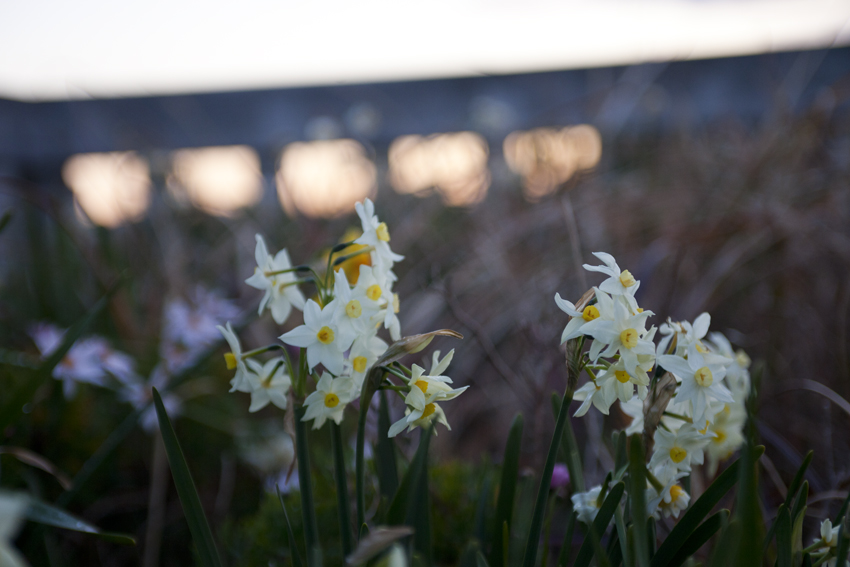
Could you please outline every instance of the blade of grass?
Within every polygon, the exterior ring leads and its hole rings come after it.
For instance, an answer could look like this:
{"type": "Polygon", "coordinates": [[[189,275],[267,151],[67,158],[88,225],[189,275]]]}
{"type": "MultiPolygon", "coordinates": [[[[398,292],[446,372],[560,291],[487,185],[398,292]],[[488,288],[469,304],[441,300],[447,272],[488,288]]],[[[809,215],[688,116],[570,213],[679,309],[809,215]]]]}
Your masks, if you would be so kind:
{"type": "Polygon", "coordinates": [[[841,566],[846,564],[850,550],[850,534],[848,534],[848,528],[850,528],[850,513],[846,513],[842,520],[841,525],[839,530],[835,565],[841,566]]]}
{"type": "Polygon", "coordinates": [[[431,566],[433,562],[433,548],[431,523],[431,505],[428,472],[428,460],[427,455],[429,442],[435,426],[433,423],[427,430],[422,430],[421,436],[425,438],[423,442],[425,446],[423,453],[424,457],[421,461],[421,467],[411,486],[412,491],[404,524],[414,527],[413,544],[425,566],[431,566]]]}
{"type": "Polygon", "coordinates": [[[804,481],[797,497],[791,510],[791,518],[792,524],[797,518],[802,510],[806,509],[808,493],[809,486],[808,481],[804,481]]]}
{"type": "MultiPolygon", "coordinates": [[[[739,474],[740,461],[735,461],[726,470],[722,472],[689,509],[674,527],[659,548],[651,563],[652,567],[661,567],[667,564],[675,554],[679,547],[691,534],[738,480],[739,474]]],[[[764,447],[756,447],[756,459],[764,452],[764,447]]]]}
{"type": "Polygon", "coordinates": [[[741,450],[738,485],[736,496],[736,515],[741,519],[741,535],[735,559],[735,565],[761,565],[763,555],[762,552],[765,532],[758,494],[758,473],[756,448],[755,411],[754,405],[756,396],[754,386],[760,382],[762,371],[760,365],[753,371],[753,384],[751,393],[746,403],[747,409],[747,419],[745,429],[745,443],[741,450]]]}
{"type": "Polygon", "coordinates": [[[775,523],[776,527],[777,555],[777,567],[792,567],[792,531],[791,516],[786,506],[782,505],[779,510],[779,514],[775,523]]]}
{"type": "Polygon", "coordinates": [[[305,405],[295,408],[295,424],[297,465],[301,497],[302,517],[307,560],[307,564],[311,567],[321,564],[321,549],[319,545],[317,525],[310,472],[310,465],[306,426],[302,419],[306,411],[305,405]]]}
{"type": "Polygon", "coordinates": [[[428,428],[427,430],[423,430],[419,445],[410,465],[403,475],[402,480],[396,493],[389,507],[387,515],[387,523],[390,525],[399,525],[405,522],[412,492],[416,489],[426,463],[428,447],[432,428],[428,428]]]}
{"type": "Polygon", "coordinates": [[[503,556],[503,545],[501,545],[503,524],[507,522],[509,527],[512,517],[518,475],[522,436],[524,421],[522,414],[518,413],[513,420],[509,433],[502,466],[498,497],[491,540],[490,564],[494,567],[502,567],[506,564],[507,558],[503,556]]]}
{"type": "Polygon", "coordinates": [[[294,535],[284,501],[278,485],[276,483],[275,487],[281,506],[283,512],[287,530],[285,534],[290,551],[291,559],[294,567],[303,567],[303,560],[296,543],[296,539],[294,535]]]}
{"type": "Polygon", "coordinates": [[[385,391],[379,391],[380,400],[378,418],[378,436],[375,451],[375,461],[381,495],[389,502],[397,490],[399,481],[396,459],[396,451],[393,439],[388,437],[388,432],[391,425],[388,404],[385,391]]]}
{"type": "Polygon", "coordinates": [[[153,388],[153,397],[163,441],[175,484],[197,551],[202,563],[208,567],[221,567],[221,561],[208,523],[202,507],[196,488],[180,445],[157,388],[153,388]]]}
{"type": "Polygon", "coordinates": [[[605,532],[618,507],[624,493],[625,485],[621,482],[616,482],[610,489],[604,501],[591,525],[574,563],[574,567],[587,567],[595,554],[600,565],[608,562],[608,557],[600,543],[600,538],[605,532]]]}
{"type": "Polygon", "coordinates": [[[6,229],[10,222],[13,216],[13,212],[10,210],[4,213],[0,219],[0,234],[6,229]]]}
{"type": "Polygon", "coordinates": [[[634,531],[634,548],[633,562],[636,567],[646,567],[650,564],[645,519],[647,515],[646,511],[645,492],[647,484],[646,473],[645,454],[641,435],[633,435],[629,440],[629,454],[630,458],[629,469],[629,495],[632,524],[634,531]]]}
{"type": "Polygon", "coordinates": [[[568,389],[565,395],[564,402],[560,404],[557,420],[549,448],[539,487],[524,553],[523,567],[535,567],[537,552],[546,504],[550,486],[551,478],[557,454],[564,428],[568,420],[569,405],[572,399],[572,392],[568,389]]]}
{"type": "Polygon", "coordinates": [[[332,421],[330,424],[334,465],[334,478],[336,487],[340,534],[343,555],[348,556],[353,548],[352,534],[350,522],[350,507],[342,439],[340,425],[332,421]]]}
{"type": "MultiPolygon", "coordinates": [[[[791,508],[792,502],[798,491],[803,481],[804,475],[813,458],[813,450],[810,450],[805,457],[801,465],[798,469],[788,489],[784,504],[787,510],[791,508]]],[[[775,520],[771,525],[765,537],[763,553],[765,553],[773,537],[777,524],[775,520]]],[[[777,521],[778,519],[779,509],[777,512],[777,521]]]]}
{"type": "MultiPolygon", "coordinates": [[[[570,482],[575,492],[585,492],[585,481],[583,475],[583,470],[580,453],[578,446],[569,416],[567,417],[561,442],[562,449],[564,452],[567,467],[570,474],[570,482]]],[[[554,391],[551,400],[553,409],[553,413],[557,419],[559,413],[561,402],[561,396],[554,391]]],[[[570,401],[566,404],[569,408],[570,401]]]]}
{"type": "Polygon", "coordinates": [[[721,510],[710,517],[695,530],[690,535],[682,544],[667,566],[670,567],[677,567],[683,564],[686,560],[700,549],[722,526],[727,521],[729,514],[729,510],[721,510]]]}
{"type": "Polygon", "coordinates": [[[30,497],[24,515],[29,520],[37,523],[60,528],[94,535],[105,540],[124,545],[135,545],[136,541],[131,535],[107,532],[74,516],[62,509],[30,497]]]}
{"type": "Polygon", "coordinates": [[[741,532],[740,520],[736,518],[731,520],[722,532],[718,542],[715,546],[709,565],[712,567],[728,567],[735,564],[733,559],[738,542],[740,540],[741,532]]]}

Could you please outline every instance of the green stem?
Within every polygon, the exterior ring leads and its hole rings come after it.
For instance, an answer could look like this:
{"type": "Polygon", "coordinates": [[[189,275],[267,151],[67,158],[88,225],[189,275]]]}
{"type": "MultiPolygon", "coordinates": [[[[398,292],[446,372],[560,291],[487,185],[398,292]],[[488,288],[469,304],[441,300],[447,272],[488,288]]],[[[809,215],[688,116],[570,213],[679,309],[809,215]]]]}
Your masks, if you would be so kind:
{"type": "Polygon", "coordinates": [[[301,496],[303,528],[307,555],[307,564],[313,566],[322,564],[321,555],[321,550],[318,539],[318,532],[310,473],[309,453],[307,445],[306,423],[301,420],[306,412],[306,406],[297,406],[295,410],[295,422],[296,444],[299,483],[301,496]]]}
{"type": "Polygon", "coordinates": [[[559,410],[554,432],[551,441],[539,488],[525,550],[523,567],[535,567],[538,546],[544,513],[546,506],[551,479],[560,442],[568,415],[573,393],[568,386],[559,410]]]}
{"type": "Polygon", "coordinates": [[[368,246],[367,248],[345,255],[341,257],[334,261],[334,266],[337,266],[341,264],[350,259],[363,254],[370,253],[375,248],[368,246]]]}
{"type": "Polygon", "coordinates": [[[273,344],[242,353],[241,357],[244,361],[244,359],[253,357],[264,353],[272,350],[283,349],[282,345],[273,344]]]}
{"type": "Polygon", "coordinates": [[[342,550],[344,556],[348,556],[353,549],[352,536],[350,522],[350,508],[343,449],[343,444],[340,425],[331,422],[332,445],[334,460],[334,475],[336,486],[342,550]]]}
{"type": "Polygon", "coordinates": [[[372,395],[371,389],[367,392],[364,387],[364,394],[361,398],[356,443],[355,467],[357,527],[362,527],[365,523],[365,474],[364,451],[366,419],[372,395]]]}
{"type": "Polygon", "coordinates": [[[818,539],[811,545],[803,549],[801,553],[806,554],[804,553],[809,553],[817,549],[824,547],[826,545],[822,539],[818,539]]]}
{"type": "Polygon", "coordinates": [[[310,267],[306,265],[301,265],[295,267],[274,271],[265,271],[263,276],[269,277],[282,274],[295,272],[302,271],[313,271],[310,267]]]}
{"type": "Polygon", "coordinates": [[[687,422],[692,424],[693,422],[692,418],[679,414],[667,411],[665,411],[663,415],[667,416],[687,422]]]}
{"type": "Polygon", "coordinates": [[[653,475],[651,471],[647,467],[646,472],[646,477],[655,490],[660,493],[664,489],[664,485],[653,475]]]}

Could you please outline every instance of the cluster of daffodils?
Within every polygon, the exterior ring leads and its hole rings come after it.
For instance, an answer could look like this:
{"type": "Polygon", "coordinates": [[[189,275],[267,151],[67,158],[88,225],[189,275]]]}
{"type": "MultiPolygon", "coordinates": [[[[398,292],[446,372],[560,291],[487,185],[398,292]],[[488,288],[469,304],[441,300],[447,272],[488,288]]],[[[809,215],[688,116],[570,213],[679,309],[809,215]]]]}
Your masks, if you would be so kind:
{"type": "MultiPolygon", "coordinates": [[[[607,253],[593,253],[604,265],[584,265],[585,270],[603,273],[608,278],[592,289],[592,298],[583,305],[577,306],[556,294],[555,301],[559,308],[571,317],[561,337],[562,344],[573,339],[583,345],[586,340],[592,340],[581,364],[590,379],[575,392],[574,399],[582,402],[574,416],[584,416],[592,406],[607,415],[612,404],[619,399],[621,410],[633,419],[625,434],[641,433],[644,429],[645,406],[653,404],[654,398],[646,399],[666,370],[675,382],[675,394],[666,408],[654,434],[654,451],[649,461],[647,497],[649,516],[677,517],[688,505],[690,497],[679,481],[689,475],[693,464],[703,464],[707,453],[709,474],[714,474],[719,462],[731,456],[742,444],[746,413],[744,404],[749,388],[749,359],[743,351],[735,352],[730,343],[721,333],[709,333],[710,315],[704,312],[692,322],[669,320],[658,328],[646,325],[653,313],[638,306],[635,296],[640,284],[628,270],[621,270],[614,258],[607,253]]],[[[596,487],[585,493],[575,494],[572,499],[581,521],[589,522],[594,518],[601,503],[602,487],[596,487]]]]}
{"type": "MultiPolygon", "coordinates": [[[[231,324],[217,327],[232,349],[225,357],[229,369],[237,371],[231,382],[231,390],[251,394],[250,412],[258,411],[270,403],[285,410],[292,400],[304,409],[302,421],[312,421],[315,430],[329,420],[339,424],[349,403],[359,398],[366,377],[388,348],[387,342],[378,335],[383,328],[394,342],[401,338],[398,295],[392,290],[397,279],[392,267],[404,257],[391,251],[389,227],[375,215],[373,202],[367,199],[355,205],[363,231],[355,240],[337,245],[329,252],[324,275],[309,265],[293,266],[286,248],[271,255],[262,236],[256,235],[255,257],[257,265],[247,284],[264,292],[258,312],[270,311],[275,322],[282,325],[287,321],[294,308],[303,312],[303,324],[279,336],[284,344],[301,350],[296,361],[284,345],[272,345],[245,352],[231,324]],[[316,296],[308,299],[301,287],[309,284],[315,288],[316,296]],[[280,355],[260,362],[257,356],[279,351],[280,355]],[[315,389],[307,395],[307,376],[315,382],[315,389]]],[[[385,380],[380,387],[400,393],[405,399],[408,414],[391,427],[390,436],[436,421],[448,426],[439,403],[457,396],[464,390],[450,388],[451,379],[443,375],[454,353],[440,359],[436,352],[429,373],[417,365],[409,368],[397,363],[385,370],[398,381],[385,380]]]]}

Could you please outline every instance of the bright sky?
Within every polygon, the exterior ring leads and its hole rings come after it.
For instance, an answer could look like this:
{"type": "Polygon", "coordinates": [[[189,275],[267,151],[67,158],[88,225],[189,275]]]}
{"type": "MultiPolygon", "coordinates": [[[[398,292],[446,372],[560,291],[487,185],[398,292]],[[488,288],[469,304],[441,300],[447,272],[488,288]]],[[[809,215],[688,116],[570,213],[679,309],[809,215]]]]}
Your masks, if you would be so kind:
{"type": "Polygon", "coordinates": [[[513,73],[679,59],[692,59],[812,48],[850,44],[850,0],[600,0],[580,2],[561,0],[438,0],[415,2],[396,0],[323,1],[121,0],[6,0],[0,3],[0,97],[33,100],[147,95],[513,73]]]}

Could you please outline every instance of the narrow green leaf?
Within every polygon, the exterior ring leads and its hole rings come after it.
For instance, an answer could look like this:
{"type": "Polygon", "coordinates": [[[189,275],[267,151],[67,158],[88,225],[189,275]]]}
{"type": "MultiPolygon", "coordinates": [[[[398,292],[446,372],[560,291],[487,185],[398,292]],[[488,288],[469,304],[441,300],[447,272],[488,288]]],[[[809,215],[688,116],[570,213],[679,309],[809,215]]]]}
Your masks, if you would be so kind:
{"type": "Polygon", "coordinates": [[[362,564],[367,562],[381,553],[397,541],[414,533],[413,529],[407,526],[389,528],[385,527],[380,527],[362,538],[354,552],[350,554],[346,557],[346,564],[355,566],[362,564]]]}
{"type": "Polygon", "coordinates": [[[623,510],[619,507],[615,510],[615,526],[617,531],[619,543],[621,548],[621,556],[623,563],[626,567],[631,567],[632,563],[629,552],[627,531],[625,526],[623,510]]]}
{"type": "Polygon", "coordinates": [[[6,229],[10,222],[13,216],[13,212],[11,210],[7,210],[0,218],[0,234],[6,229]]]}
{"type": "MultiPolygon", "coordinates": [[[[756,391],[752,391],[747,401],[747,419],[745,429],[745,443],[741,450],[738,485],[736,493],[736,515],[741,521],[741,534],[735,559],[735,565],[760,565],[763,557],[762,553],[765,533],[758,493],[758,472],[755,440],[756,436],[754,403],[756,391]]],[[[753,371],[753,390],[760,379],[761,375],[759,368],[753,371]]]]}
{"type": "Polygon", "coordinates": [[[159,422],[160,430],[174,481],[194,542],[202,563],[208,567],[220,567],[221,563],[210,528],[205,515],[193,480],[182,450],[157,388],[153,388],[153,399],[159,422]]]}
{"type": "Polygon", "coordinates": [[[657,528],[656,521],[654,517],[650,516],[647,520],[647,543],[648,549],[650,556],[650,561],[657,551],[657,528]]]}
{"type": "Polygon", "coordinates": [[[572,392],[568,391],[563,403],[559,406],[558,416],[542,474],[525,548],[523,562],[523,567],[535,567],[540,535],[550,486],[551,478],[565,425],[569,420],[569,407],[572,397],[572,392]]]}
{"type": "MultiPolygon", "coordinates": [[[[659,548],[652,561],[652,567],[661,567],[667,564],[675,554],[679,547],[690,535],[733,486],[738,481],[740,462],[736,461],[723,471],[687,511],[674,527],[659,548]]],[[[756,447],[756,459],[763,452],[763,448],[756,447]]]]}
{"type": "Polygon", "coordinates": [[[791,516],[787,507],[783,504],[780,508],[776,522],[777,560],[777,567],[792,567],[792,529],[791,516]]]}
{"type": "Polygon", "coordinates": [[[608,525],[613,517],[623,495],[626,486],[621,482],[617,482],[611,488],[591,525],[587,535],[581,547],[574,563],[574,567],[587,567],[596,552],[597,560],[601,566],[603,558],[607,564],[608,559],[606,555],[599,544],[599,540],[604,534],[608,525]],[[602,558],[600,556],[599,550],[602,550],[602,558]]]}
{"type": "Polygon", "coordinates": [[[614,470],[615,474],[615,479],[619,480],[622,478],[622,474],[628,465],[627,442],[627,436],[624,431],[616,433],[615,444],[615,466],[614,470]]]}
{"type": "Polygon", "coordinates": [[[848,495],[845,499],[839,511],[834,520],[833,524],[836,525],[841,522],[841,519],[844,518],[847,513],[848,509],[850,509],[850,491],[848,491],[848,495]]]}
{"type": "MultiPolygon", "coordinates": [[[[591,558],[595,555],[597,560],[596,565],[599,567],[611,567],[608,556],[601,543],[600,538],[594,523],[590,527],[585,542],[589,542],[591,551],[589,558],[583,565],[588,565],[591,558]]],[[[574,565],[578,566],[582,556],[581,549],[574,565]]]]}
{"type": "Polygon", "coordinates": [[[388,404],[385,391],[379,391],[378,394],[380,398],[378,418],[378,436],[375,449],[375,461],[381,495],[389,502],[397,491],[399,482],[396,459],[396,450],[394,440],[388,437],[388,432],[391,425],[388,404]]]}
{"type": "Polygon", "coordinates": [[[404,474],[398,489],[389,507],[387,515],[387,524],[392,525],[399,525],[405,522],[412,494],[417,488],[427,461],[427,454],[432,428],[422,430],[418,448],[410,465],[404,474]]]}
{"type": "Polygon", "coordinates": [[[722,510],[711,516],[695,530],[690,535],[682,544],[667,566],[670,567],[677,567],[683,564],[688,558],[699,550],[721,527],[726,521],[729,515],[728,510],[722,510]]]}
{"type": "Polygon", "coordinates": [[[436,424],[432,424],[427,430],[422,430],[420,444],[424,445],[423,452],[423,457],[418,465],[418,471],[414,476],[411,485],[411,493],[408,499],[408,506],[405,518],[405,524],[414,528],[413,542],[415,551],[419,554],[424,565],[429,566],[433,564],[433,549],[431,523],[431,505],[428,474],[428,446],[436,424]]]}
{"type": "Polygon", "coordinates": [[[734,562],[734,554],[741,536],[741,531],[740,520],[736,518],[731,520],[723,531],[716,545],[715,544],[709,567],[728,567],[731,565],[736,565],[734,562]]]}
{"type": "Polygon", "coordinates": [[[58,348],[43,361],[36,370],[20,369],[21,374],[25,375],[26,379],[15,391],[8,393],[4,392],[5,403],[0,406],[0,431],[4,430],[8,425],[14,422],[22,416],[24,405],[32,400],[39,387],[51,376],[54,369],[63,359],[76,341],[87,331],[123,281],[123,277],[117,281],[87,312],[82,318],[66,331],[58,348]]]}
{"type": "Polygon", "coordinates": [[[804,477],[806,471],[813,459],[813,450],[810,450],[805,457],[801,465],[798,469],[788,488],[785,501],[785,507],[791,509],[791,504],[798,491],[802,484],[804,477]]]}
{"type": "Polygon", "coordinates": [[[347,556],[352,552],[353,546],[350,519],[350,508],[342,438],[340,425],[332,421],[330,424],[334,465],[334,477],[336,488],[340,535],[343,555],[347,556]]]}
{"type": "Polygon", "coordinates": [[[518,413],[514,418],[508,435],[502,467],[497,504],[493,524],[493,530],[491,540],[490,564],[494,567],[502,567],[506,564],[507,558],[503,556],[502,534],[504,523],[510,524],[512,517],[518,475],[522,436],[524,421],[522,414],[518,413]]]}
{"type": "Polygon", "coordinates": [[[804,548],[802,534],[803,536],[803,526],[805,517],[806,507],[804,507],[800,512],[798,516],[792,525],[792,553],[795,558],[799,558],[804,548]]]}
{"type": "MultiPolygon", "coordinates": [[[[566,459],[566,465],[570,474],[570,482],[575,492],[583,492],[586,490],[580,453],[569,416],[567,416],[561,441],[561,445],[566,459]]],[[[553,391],[552,398],[552,405],[554,414],[557,417],[559,413],[561,402],[561,396],[553,391]]],[[[567,403],[567,409],[572,401],[572,395],[567,403]]]]}
{"type": "Polygon", "coordinates": [[[804,481],[801,487],[798,495],[791,510],[791,522],[795,521],[800,512],[807,506],[807,499],[808,495],[809,485],[808,481],[804,481]]]}
{"type": "Polygon", "coordinates": [[[303,560],[296,543],[296,539],[294,535],[284,501],[278,485],[276,483],[275,487],[283,512],[287,530],[284,534],[287,540],[287,544],[290,550],[290,554],[293,567],[303,567],[303,560]]]}
{"type": "Polygon", "coordinates": [[[803,555],[801,567],[813,567],[811,556],[809,553],[807,553],[803,555]]]}
{"type": "Polygon", "coordinates": [[[306,552],[308,565],[313,566],[321,563],[321,550],[318,538],[318,532],[310,471],[310,465],[306,426],[303,417],[306,412],[306,406],[295,407],[294,423],[296,436],[296,448],[297,466],[301,498],[302,518],[306,552]]]}
{"type": "Polygon", "coordinates": [[[129,535],[102,531],[101,529],[72,515],[64,510],[33,498],[28,497],[28,505],[23,515],[29,520],[42,524],[65,529],[94,535],[102,539],[115,543],[127,545],[136,545],[135,539],[129,535]]]}
{"type": "Polygon", "coordinates": [[[479,551],[478,551],[476,555],[476,563],[477,567],[489,567],[489,566],[483,554],[479,551]]]}
{"type": "MultiPolygon", "coordinates": [[[[647,484],[646,473],[645,454],[641,435],[632,435],[629,441],[630,464],[629,469],[629,500],[631,504],[631,510],[632,525],[634,529],[634,551],[633,562],[636,567],[646,567],[650,565],[649,552],[647,546],[647,538],[645,518],[647,517],[647,508],[645,498],[645,493],[647,484]]],[[[673,539],[670,535],[667,540],[673,539]]],[[[665,565],[663,562],[658,565],[665,565]]]]}
{"type": "Polygon", "coordinates": [[[842,520],[841,525],[839,530],[835,565],[845,565],[848,559],[848,554],[850,554],[850,534],[847,533],[850,526],[850,513],[846,513],[842,520]]]}
{"type": "Polygon", "coordinates": [[[485,541],[487,536],[487,528],[490,526],[488,520],[490,509],[492,477],[485,472],[480,483],[478,499],[475,516],[474,529],[474,537],[479,543],[485,541]]]}

